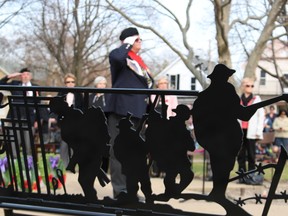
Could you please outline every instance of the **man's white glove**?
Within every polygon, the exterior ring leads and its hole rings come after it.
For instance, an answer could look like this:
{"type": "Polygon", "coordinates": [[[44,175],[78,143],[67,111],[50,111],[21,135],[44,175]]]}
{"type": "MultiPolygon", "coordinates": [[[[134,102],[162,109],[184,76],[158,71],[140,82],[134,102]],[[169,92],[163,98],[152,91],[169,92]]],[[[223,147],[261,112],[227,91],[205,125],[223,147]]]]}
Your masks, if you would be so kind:
{"type": "Polygon", "coordinates": [[[135,41],[139,36],[137,35],[133,35],[135,36],[131,36],[124,39],[123,43],[124,43],[128,44],[133,45],[135,41]]]}
{"type": "Polygon", "coordinates": [[[9,79],[17,77],[21,77],[22,73],[18,72],[17,72],[7,75],[8,80],[9,79]]]}

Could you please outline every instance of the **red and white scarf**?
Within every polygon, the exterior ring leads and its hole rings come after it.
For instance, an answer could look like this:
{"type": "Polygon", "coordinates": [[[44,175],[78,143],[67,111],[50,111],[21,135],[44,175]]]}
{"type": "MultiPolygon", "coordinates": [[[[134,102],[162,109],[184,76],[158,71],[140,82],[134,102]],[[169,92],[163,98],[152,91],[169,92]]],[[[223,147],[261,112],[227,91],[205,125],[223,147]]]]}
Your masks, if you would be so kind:
{"type": "Polygon", "coordinates": [[[134,52],[130,50],[128,53],[128,55],[131,59],[132,60],[127,59],[127,63],[129,67],[139,75],[145,77],[147,81],[148,86],[150,89],[153,85],[153,82],[150,76],[150,71],[146,64],[144,62],[141,57],[134,52]]]}
{"type": "Polygon", "coordinates": [[[134,52],[130,50],[128,53],[128,55],[131,59],[136,61],[140,66],[141,68],[145,70],[149,70],[147,66],[144,62],[141,57],[134,52]]]}

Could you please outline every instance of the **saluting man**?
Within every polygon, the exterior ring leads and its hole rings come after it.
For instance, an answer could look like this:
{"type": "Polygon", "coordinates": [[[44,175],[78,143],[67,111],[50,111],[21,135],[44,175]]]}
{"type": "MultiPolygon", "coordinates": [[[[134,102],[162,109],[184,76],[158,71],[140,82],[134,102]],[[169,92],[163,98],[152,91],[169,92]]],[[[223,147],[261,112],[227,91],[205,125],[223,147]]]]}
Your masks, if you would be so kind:
{"type": "MultiPolygon", "coordinates": [[[[112,88],[130,88],[145,89],[152,88],[153,84],[153,80],[150,74],[150,72],[147,66],[139,55],[142,45],[142,40],[137,29],[135,28],[131,27],[123,30],[119,38],[121,42],[121,46],[111,51],[109,56],[109,60],[111,68],[112,88]]],[[[111,138],[110,144],[113,146],[115,137],[119,134],[119,130],[116,126],[122,118],[126,116],[128,112],[132,114],[131,120],[136,128],[137,128],[141,118],[146,113],[148,97],[147,95],[137,94],[108,94],[106,98],[106,106],[104,110],[108,115],[108,125],[111,138]]],[[[110,148],[110,165],[111,181],[115,198],[120,198],[117,196],[126,196],[127,189],[126,188],[126,181],[125,177],[121,172],[121,165],[114,155],[113,148],[110,148]]]]}

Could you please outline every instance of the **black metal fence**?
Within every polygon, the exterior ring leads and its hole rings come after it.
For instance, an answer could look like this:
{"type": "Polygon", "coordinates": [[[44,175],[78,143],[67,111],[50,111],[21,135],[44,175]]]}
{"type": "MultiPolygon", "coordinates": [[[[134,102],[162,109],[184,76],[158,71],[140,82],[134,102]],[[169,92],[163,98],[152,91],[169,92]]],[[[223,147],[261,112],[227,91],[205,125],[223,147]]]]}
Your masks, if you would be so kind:
{"type": "MultiPolygon", "coordinates": [[[[81,92],[84,96],[84,105],[83,112],[87,111],[89,107],[89,94],[99,92],[108,94],[145,94],[149,95],[153,94],[162,97],[166,95],[175,95],[189,97],[193,101],[199,93],[195,91],[155,90],[129,89],[106,89],[84,88],[77,87],[73,88],[39,87],[0,86],[0,90],[12,91],[19,91],[23,93],[22,95],[14,95],[8,96],[8,104],[2,103],[1,107],[9,106],[9,118],[1,119],[2,130],[1,139],[1,150],[0,150],[2,166],[6,169],[6,176],[0,175],[0,182],[2,186],[0,189],[0,207],[10,209],[17,209],[49,212],[73,215],[197,215],[192,212],[185,212],[175,209],[171,210],[171,208],[159,210],[159,204],[147,205],[143,204],[128,206],[123,206],[103,200],[88,204],[84,198],[66,193],[65,178],[64,180],[65,167],[51,167],[59,162],[59,159],[47,152],[47,144],[44,139],[41,109],[49,109],[49,101],[54,98],[46,95],[56,95],[60,92],[66,93],[71,92],[81,92]],[[64,187],[65,193],[61,196],[57,195],[56,191],[59,186],[64,187]],[[36,121],[38,138],[35,142],[35,133],[33,129],[36,121]],[[26,91],[32,91],[34,96],[26,96],[26,91]],[[32,120],[29,116],[33,111],[36,118],[32,120]]],[[[268,168],[275,168],[275,172],[268,198],[260,197],[235,200],[235,207],[230,207],[227,209],[240,209],[246,199],[265,199],[266,203],[263,215],[267,214],[270,206],[273,199],[287,199],[287,194],[276,195],[275,191],[281,176],[287,157],[286,151],[282,148],[281,155],[278,164],[258,165],[256,170],[252,172],[264,174],[264,170],[268,168]]],[[[196,199],[212,200],[208,197],[202,196],[195,194],[185,195],[178,195],[173,198],[196,199]]],[[[229,181],[237,180],[251,173],[238,173],[238,176],[229,181]]],[[[156,196],[155,200],[163,200],[163,196],[156,196]]],[[[7,215],[11,215],[12,210],[6,211],[7,215]]],[[[49,143],[52,145],[57,145],[57,143],[49,143]]],[[[221,203],[219,204],[227,205],[227,203],[221,203]]]]}

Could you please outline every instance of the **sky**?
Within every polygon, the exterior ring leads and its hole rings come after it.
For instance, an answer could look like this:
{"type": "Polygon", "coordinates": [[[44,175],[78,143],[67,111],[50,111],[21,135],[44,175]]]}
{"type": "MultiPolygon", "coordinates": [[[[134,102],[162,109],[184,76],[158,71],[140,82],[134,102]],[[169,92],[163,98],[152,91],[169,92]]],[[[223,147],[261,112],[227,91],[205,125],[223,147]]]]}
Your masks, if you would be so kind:
{"type": "MultiPolygon", "coordinates": [[[[188,39],[194,50],[196,55],[204,56],[209,57],[212,61],[217,61],[218,57],[216,44],[215,35],[214,17],[213,6],[210,0],[193,0],[190,16],[191,20],[191,24],[190,31],[188,35],[188,39]]],[[[175,13],[184,26],[185,15],[185,11],[188,1],[186,0],[170,1],[172,0],[160,0],[164,4],[175,13]]],[[[172,36],[174,44],[182,44],[181,37],[176,33],[180,31],[176,26],[172,27],[171,22],[156,20],[159,22],[161,27],[160,31],[166,32],[172,36]]],[[[6,34],[13,31],[16,25],[8,25],[3,29],[1,29],[0,34],[6,34]]],[[[234,61],[237,61],[238,57],[233,57],[234,61]]],[[[161,45],[164,47],[166,46],[166,50],[168,49],[166,45],[161,45]]],[[[154,44],[150,46],[156,46],[154,44]]]]}
{"type": "MultiPolygon", "coordinates": [[[[203,50],[208,53],[209,48],[215,41],[215,30],[213,24],[212,25],[213,19],[213,15],[211,18],[211,14],[213,14],[213,10],[212,3],[208,0],[194,0],[191,7],[190,19],[191,23],[190,31],[188,37],[189,42],[193,45],[194,50],[203,50]]],[[[162,0],[161,2],[165,3],[165,5],[175,13],[184,26],[185,16],[185,10],[188,2],[183,0],[177,1],[162,0]]],[[[167,23],[168,28],[169,30],[169,23],[167,23]]]]}
{"type": "MultiPolygon", "coordinates": [[[[212,21],[210,15],[213,14],[213,10],[211,2],[208,0],[193,0],[191,8],[191,29],[188,37],[190,42],[193,46],[195,50],[205,50],[207,53],[209,49],[209,43],[213,45],[214,37],[214,26],[210,24],[213,20],[212,21]],[[207,34],[207,32],[211,32],[211,34],[207,34]]],[[[160,0],[163,4],[173,11],[182,22],[184,24],[185,15],[185,11],[187,3],[186,0],[173,1],[169,0],[160,0]]],[[[17,26],[15,25],[7,25],[0,30],[0,35],[6,34],[4,35],[11,34],[13,37],[13,32],[17,26]]],[[[171,32],[170,23],[166,22],[167,23],[161,23],[161,26],[163,26],[164,31],[166,30],[171,32]]],[[[14,10],[17,8],[10,8],[6,8],[10,10],[14,10]]],[[[177,38],[174,40],[182,40],[177,38]]],[[[13,20],[14,23],[18,21],[13,20]]],[[[179,31],[178,28],[174,30],[179,31]]],[[[1,20],[1,15],[0,18],[1,20]]]]}
{"type": "MultiPolygon", "coordinates": [[[[193,47],[195,54],[200,54],[200,56],[207,56],[213,61],[217,62],[218,58],[217,47],[217,43],[215,38],[216,32],[214,21],[214,11],[213,6],[210,0],[193,0],[191,8],[191,24],[189,36],[188,38],[193,47]]],[[[161,2],[165,3],[171,10],[175,11],[175,14],[183,20],[185,19],[185,9],[188,2],[183,0],[176,1],[162,0],[161,2]]],[[[242,77],[244,72],[242,66],[243,56],[237,53],[231,51],[233,55],[232,56],[232,60],[233,68],[237,70],[237,76],[242,77]]]]}

